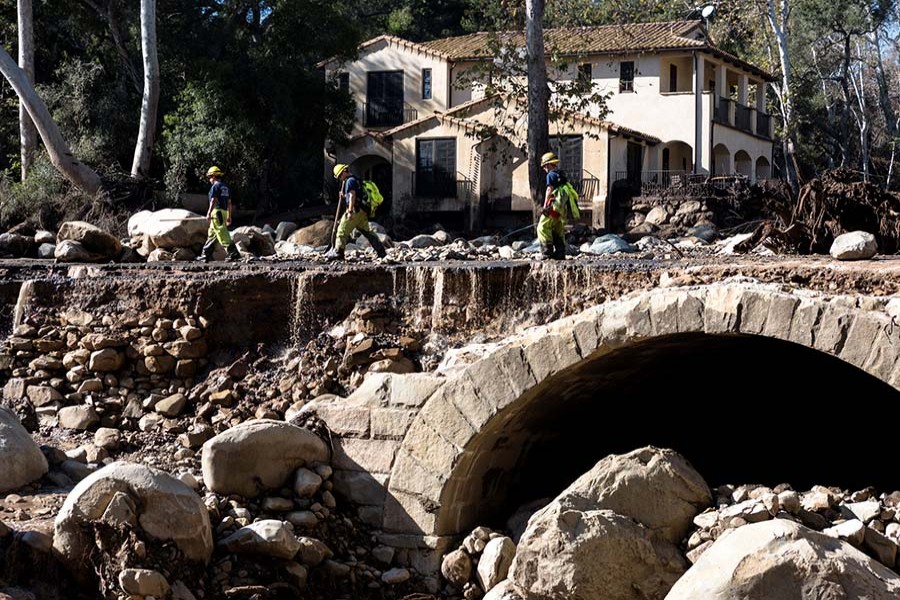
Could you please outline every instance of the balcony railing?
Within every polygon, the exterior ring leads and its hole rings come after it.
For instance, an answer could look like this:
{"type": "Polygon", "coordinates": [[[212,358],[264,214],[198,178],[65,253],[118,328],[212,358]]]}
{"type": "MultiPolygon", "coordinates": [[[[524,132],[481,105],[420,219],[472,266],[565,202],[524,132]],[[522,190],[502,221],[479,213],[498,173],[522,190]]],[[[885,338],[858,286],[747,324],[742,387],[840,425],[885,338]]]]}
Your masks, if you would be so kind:
{"type": "Polygon", "coordinates": [[[731,125],[732,124],[731,115],[731,109],[732,101],[728,98],[722,97],[718,97],[718,101],[715,112],[715,120],[720,123],[731,125]]]}
{"type": "Polygon", "coordinates": [[[767,138],[771,138],[771,116],[768,114],[757,112],[757,124],[756,131],[757,135],[767,138]]]}
{"type": "Polygon", "coordinates": [[[400,125],[417,119],[417,110],[404,103],[368,103],[363,104],[363,127],[390,127],[400,125]]]}
{"type": "Polygon", "coordinates": [[[423,198],[465,198],[467,192],[471,192],[471,181],[458,181],[453,173],[436,173],[424,171],[426,172],[412,172],[413,192],[413,196],[423,198]],[[466,183],[470,186],[468,189],[466,183]]]}
{"type": "Polygon", "coordinates": [[[680,170],[654,170],[640,172],[616,171],[616,181],[624,181],[633,192],[645,195],[655,195],[664,190],[685,185],[691,176],[688,171],[680,170]]]}
{"type": "Polygon", "coordinates": [[[752,115],[751,108],[739,103],[735,103],[735,125],[737,128],[746,132],[752,133],[752,115]]]}

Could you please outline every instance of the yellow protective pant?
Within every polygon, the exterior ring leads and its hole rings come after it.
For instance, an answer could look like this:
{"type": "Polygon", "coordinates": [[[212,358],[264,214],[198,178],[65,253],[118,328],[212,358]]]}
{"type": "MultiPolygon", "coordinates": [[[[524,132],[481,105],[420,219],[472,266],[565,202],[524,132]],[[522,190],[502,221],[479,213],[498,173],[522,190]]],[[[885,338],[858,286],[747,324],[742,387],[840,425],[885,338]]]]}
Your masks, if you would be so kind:
{"type": "Polygon", "coordinates": [[[232,243],[232,239],[229,232],[227,224],[227,211],[223,209],[214,209],[212,212],[208,232],[208,236],[206,244],[209,245],[214,240],[218,241],[224,249],[228,249],[232,243]]]}
{"type": "Polygon", "coordinates": [[[555,237],[564,239],[565,233],[565,220],[561,218],[555,218],[548,216],[542,215],[539,220],[537,227],[537,235],[539,243],[553,243],[555,237]]]}
{"type": "Polygon", "coordinates": [[[370,230],[367,212],[359,209],[351,217],[345,212],[340,219],[337,231],[337,240],[336,247],[339,251],[348,245],[353,229],[357,229],[371,241],[373,235],[370,230]]]}

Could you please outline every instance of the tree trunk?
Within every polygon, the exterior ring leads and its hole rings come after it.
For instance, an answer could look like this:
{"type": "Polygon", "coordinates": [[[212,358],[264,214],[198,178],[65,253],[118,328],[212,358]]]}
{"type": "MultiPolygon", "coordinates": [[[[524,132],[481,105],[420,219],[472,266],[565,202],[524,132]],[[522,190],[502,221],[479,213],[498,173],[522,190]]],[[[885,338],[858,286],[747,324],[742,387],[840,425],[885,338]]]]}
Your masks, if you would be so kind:
{"type": "Polygon", "coordinates": [[[898,131],[896,126],[897,118],[890,97],[890,89],[884,67],[881,46],[881,38],[879,29],[877,27],[873,33],[873,46],[876,58],[875,65],[876,78],[878,83],[879,95],[879,102],[884,116],[887,133],[889,137],[893,139],[898,136],[898,131]]]}
{"type": "Polygon", "coordinates": [[[4,48],[0,45],[0,72],[9,82],[28,112],[39,133],[52,162],[59,172],[82,191],[92,195],[100,192],[101,184],[100,178],[93,170],[76,160],[43,101],[36,93],[26,75],[16,64],[4,48]]]}
{"type": "Polygon", "coordinates": [[[541,154],[549,150],[549,132],[548,115],[549,93],[543,36],[542,21],[544,12],[545,0],[526,0],[526,55],[528,74],[528,125],[527,144],[529,164],[529,183],[532,199],[537,208],[543,205],[545,179],[540,163],[541,154]]]}
{"type": "Polygon", "coordinates": [[[795,133],[794,112],[791,87],[791,64],[788,46],[787,31],[788,19],[790,11],[789,0],[780,0],[780,12],[776,15],[775,0],[767,0],[766,5],[767,9],[766,14],[776,40],[781,68],[781,86],[779,97],[781,111],[784,122],[783,150],[785,163],[785,174],[789,183],[793,189],[797,190],[797,180],[794,137],[795,133]]]}
{"type": "MultiPolygon", "coordinates": [[[[19,65],[28,81],[33,86],[35,77],[34,62],[34,41],[32,0],[18,0],[18,51],[19,65]]],[[[37,148],[37,131],[22,101],[19,102],[20,141],[21,157],[21,180],[25,180],[31,168],[37,148]]]]}
{"type": "Polygon", "coordinates": [[[854,76],[850,73],[851,53],[851,40],[849,34],[844,33],[842,42],[843,52],[841,67],[840,85],[844,99],[841,109],[841,114],[839,134],[838,138],[841,151],[841,166],[847,166],[850,162],[850,116],[852,99],[850,93],[850,78],[854,76]]]}
{"type": "Polygon", "coordinates": [[[156,0],[141,0],[141,31],[144,72],[144,87],[139,132],[136,144],[131,174],[132,178],[141,179],[146,178],[149,174],[152,150],[154,144],[158,104],[160,92],[160,83],[157,53],[156,20],[156,0]]]}

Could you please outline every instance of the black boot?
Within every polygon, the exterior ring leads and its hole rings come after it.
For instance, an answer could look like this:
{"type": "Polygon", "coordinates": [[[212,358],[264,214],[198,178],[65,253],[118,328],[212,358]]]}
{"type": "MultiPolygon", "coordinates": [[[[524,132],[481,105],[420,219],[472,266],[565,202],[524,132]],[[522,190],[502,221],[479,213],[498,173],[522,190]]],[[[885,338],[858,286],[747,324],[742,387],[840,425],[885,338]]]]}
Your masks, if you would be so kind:
{"type": "Polygon", "coordinates": [[[215,240],[211,240],[206,242],[201,251],[201,253],[196,260],[209,263],[212,260],[215,247],[215,240]]]}
{"type": "Polygon", "coordinates": [[[541,242],[540,246],[541,248],[541,254],[542,258],[548,260],[554,258],[554,250],[552,242],[541,242]]]}
{"type": "Polygon", "coordinates": [[[226,261],[232,262],[236,261],[240,261],[242,257],[236,246],[234,242],[233,242],[228,246],[227,251],[228,255],[226,261]]]}
{"type": "Polygon", "coordinates": [[[553,235],[553,243],[554,249],[553,258],[560,260],[564,260],[566,255],[566,242],[564,236],[553,235]]]}
{"type": "Polygon", "coordinates": [[[333,260],[344,260],[344,247],[337,248],[339,247],[334,247],[325,254],[325,258],[333,260]]]}
{"type": "Polygon", "coordinates": [[[379,258],[384,258],[386,255],[386,249],[381,241],[375,233],[363,233],[369,242],[379,258]]]}

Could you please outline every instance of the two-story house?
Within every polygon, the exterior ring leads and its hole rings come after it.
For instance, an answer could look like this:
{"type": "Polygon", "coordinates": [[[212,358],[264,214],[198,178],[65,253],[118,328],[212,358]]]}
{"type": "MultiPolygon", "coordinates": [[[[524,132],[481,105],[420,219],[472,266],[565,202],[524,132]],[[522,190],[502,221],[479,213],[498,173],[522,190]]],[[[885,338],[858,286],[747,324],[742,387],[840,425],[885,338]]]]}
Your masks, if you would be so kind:
{"type": "MultiPolygon", "coordinates": [[[[601,211],[617,182],[653,182],[665,187],[678,175],[697,174],[726,175],[741,174],[753,181],[771,176],[774,125],[766,110],[766,87],[772,75],[719,49],[710,41],[701,21],[672,22],[545,30],[546,50],[569,64],[550,74],[557,81],[578,80],[607,97],[605,114],[597,104],[566,113],[550,123],[551,147],[561,157],[561,166],[580,191],[585,208],[601,211]]],[[[490,33],[479,33],[418,43],[383,35],[361,44],[358,59],[345,64],[333,59],[319,65],[358,102],[357,123],[349,145],[326,147],[326,172],[336,162],[349,163],[355,173],[378,182],[394,214],[433,213],[435,218],[467,227],[531,211],[526,160],[522,150],[527,130],[525,104],[508,95],[488,97],[475,68],[493,59],[490,33]]],[[[499,34],[507,46],[524,48],[523,33],[499,34]]]]}

